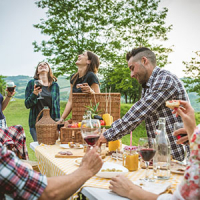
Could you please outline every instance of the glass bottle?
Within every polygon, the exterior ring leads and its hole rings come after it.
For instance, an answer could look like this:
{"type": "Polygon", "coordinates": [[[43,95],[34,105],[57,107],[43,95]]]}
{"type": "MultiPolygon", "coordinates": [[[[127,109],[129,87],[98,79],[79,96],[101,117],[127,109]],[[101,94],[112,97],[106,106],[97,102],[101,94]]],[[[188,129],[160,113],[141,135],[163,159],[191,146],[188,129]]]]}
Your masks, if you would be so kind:
{"type": "Polygon", "coordinates": [[[125,167],[130,171],[134,171],[138,170],[138,162],[139,164],[138,160],[139,154],[137,152],[137,147],[135,146],[127,146],[124,148],[123,159],[123,166],[125,167]]]}
{"type": "Polygon", "coordinates": [[[153,159],[154,178],[162,180],[166,180],[170,178],[170,171],[171,153],[171,149],[169,140],[166,132],[165,119],[166,118],[159,118],[158,123],[158,128],[156,131],[156,140],[157,144],[156,149],[156,154],[153,159]]]}

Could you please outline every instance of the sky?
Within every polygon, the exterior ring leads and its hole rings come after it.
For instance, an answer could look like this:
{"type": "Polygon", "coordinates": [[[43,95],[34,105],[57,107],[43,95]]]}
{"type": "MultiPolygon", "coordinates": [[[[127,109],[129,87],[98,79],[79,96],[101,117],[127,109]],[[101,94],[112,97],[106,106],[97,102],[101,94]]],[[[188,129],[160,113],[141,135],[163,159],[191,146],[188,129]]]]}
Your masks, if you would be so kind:
{"type": "MultiPolygon", "coordinates": [[[[24,75],[33,76],[35,71],[35,67],[38,63],[40,61],[45,59],[41,52],[35,52],[32,43],[34,41],[40,42],[43,40],[48,40],[48,37],[41,34],[39,29],[34,28],[33,25],[39,23],[41,18],[45,18],[45,11],[39,8],[34,4],[35,0],[0,0],[0,75],[11,76],[24,75]]],[[[190,61],[191,57],[195,55],[192,53],[200,49],[200,28],[199,24],[200,14],[200,0],[161,0],[160,8],[165,7],[169,9],[166,21],[167,25],[173,24],[173,30],[168,35],[169,39],[166,43],[167,47],[174,45],[173,52],[169,55],[169,59],[172,63],[166,66],[165,68],[180,77],[184,77],[184,73],[182,70],[186,68],[182,63],[182,61],[190,61]]]]}

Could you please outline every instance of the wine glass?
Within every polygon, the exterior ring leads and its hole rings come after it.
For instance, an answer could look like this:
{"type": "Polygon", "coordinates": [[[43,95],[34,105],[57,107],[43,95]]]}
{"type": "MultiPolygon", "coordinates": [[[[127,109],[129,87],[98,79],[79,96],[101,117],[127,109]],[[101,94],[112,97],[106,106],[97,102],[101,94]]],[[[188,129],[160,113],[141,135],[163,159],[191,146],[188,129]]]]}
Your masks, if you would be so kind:
{"type": "MultiPolygon", "coordinates": [[[[183,165],[187,165],[188,164],[188,160],[186,147],[185,144],[181,144],[183,148],[184,152],[184,160],[181,162],[179,162],[183,165]]],[[[181,122],[177,122],[175,123],[174,124],[174,131],[175,131],[184,127],[183,123],[181,122]]],[[[177,136],[177,139],[180,139],[182,137],[187,136],[187,134],[181,134],[177,136]]]]}
{"type": "MultiPolygon", "coordinates": [[[[10,81],[11,82],[7,82],[6,85],[7,90],[12,94],[14,91],[16,86],[15,86],[14,82],[10,81]]],[[[14,97],[13,96],[12,101],[15,101],[14,97]]]]}
{"type": "Polygon", "coordinates": [[[153,138],[143,137],[145,138],[140,138],[138,144],[138,149],[140,154],[142,158],[145,162],[146,168],[145,178],[144,179],[140,179],[140,180],[147,181],[151,182],[155,180],[149,178],[149,163],[150,161],[154,156],[156,152],[156,140],[153,138]]]}
{"type": "Polygon", "coordinates": [[[90,148],[94,148],[93,147],[96,143],[100,136],[101,132],[101,128],[100,121],[97,119],[91,119],[91,117],[88,117],[88,119],[82,120],[81,127],[81,132],[82,136],[85,141],[90,147],[90,148]]]}
{"type": "MultiPolygon", "coordinates": [[[[43,84],[42,80],[35,80],[34,83],[36,86],[37,88],[38,86],[41,90],[43,86],[43,84]]],[[[36,99],[44,99],[41,95],[41,93],[39,93],[39,97],[36,99]]]]}

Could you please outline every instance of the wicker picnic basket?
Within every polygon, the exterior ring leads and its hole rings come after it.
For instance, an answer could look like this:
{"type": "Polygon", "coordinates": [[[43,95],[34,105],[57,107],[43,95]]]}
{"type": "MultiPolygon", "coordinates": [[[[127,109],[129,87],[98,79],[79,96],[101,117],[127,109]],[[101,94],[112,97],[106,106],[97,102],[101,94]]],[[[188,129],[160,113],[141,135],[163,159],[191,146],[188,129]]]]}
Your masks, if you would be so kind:
{"type": "Polygon", "coordinates": [[[50,116],[50,109],[47,107],[46,107],[42,110],[41,110],[36,119],[36,127],[37,139],[39,144],[42,143],[49,145],[51,145],[55,144],[55,143],[58,138],[57,124],[56,123],[50,116]],[[42,118],[38,121],[38,120],[42,113],[44,113],[43,114],[42,118]]]}
{"type": "MultiPolygon", "coordinates": [[[[98,110],[102,110],[102,114],[106,113],[106,111],[113,116],[114,121],[120,118],[120,100],[121,96],[120,93],[109,93],[111,94],[105,93],[94,94],[78,93],[73,93],[72,100],[72,120],[68,123],[75,122],[81,122],[83,119],[83,115],[85,114],[86,108],[85,106],[87,106],[91,105],[91,103],[94,105],[99,102],[99,105],[98,110]],[[109,95],[110,95],[109,100],[107,100],[109,95]]],[[[81,134],[80,128],[69,128],[63,127],[61,128],[60,137],[60,142],[63,144],[70,142],[75,142],[83,144],[84,141],[81,134]]]]}

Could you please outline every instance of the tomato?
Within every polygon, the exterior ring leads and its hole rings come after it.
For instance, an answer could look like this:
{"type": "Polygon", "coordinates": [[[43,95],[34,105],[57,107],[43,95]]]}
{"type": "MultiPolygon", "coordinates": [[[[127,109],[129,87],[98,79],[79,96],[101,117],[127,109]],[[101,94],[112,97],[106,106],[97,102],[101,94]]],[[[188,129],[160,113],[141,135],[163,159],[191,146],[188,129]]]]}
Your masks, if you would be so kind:
{"type": "Polygon", "coordinates": [[[104,120],[100,120],[100,124],[103,126],[106,125],[105,121],[104,120]]]}
{"type": "Polygon", "coordinates": [[[72,124],[71,128],[78,128],[78,123],[73,123],[75,124],[72,124]]]}

